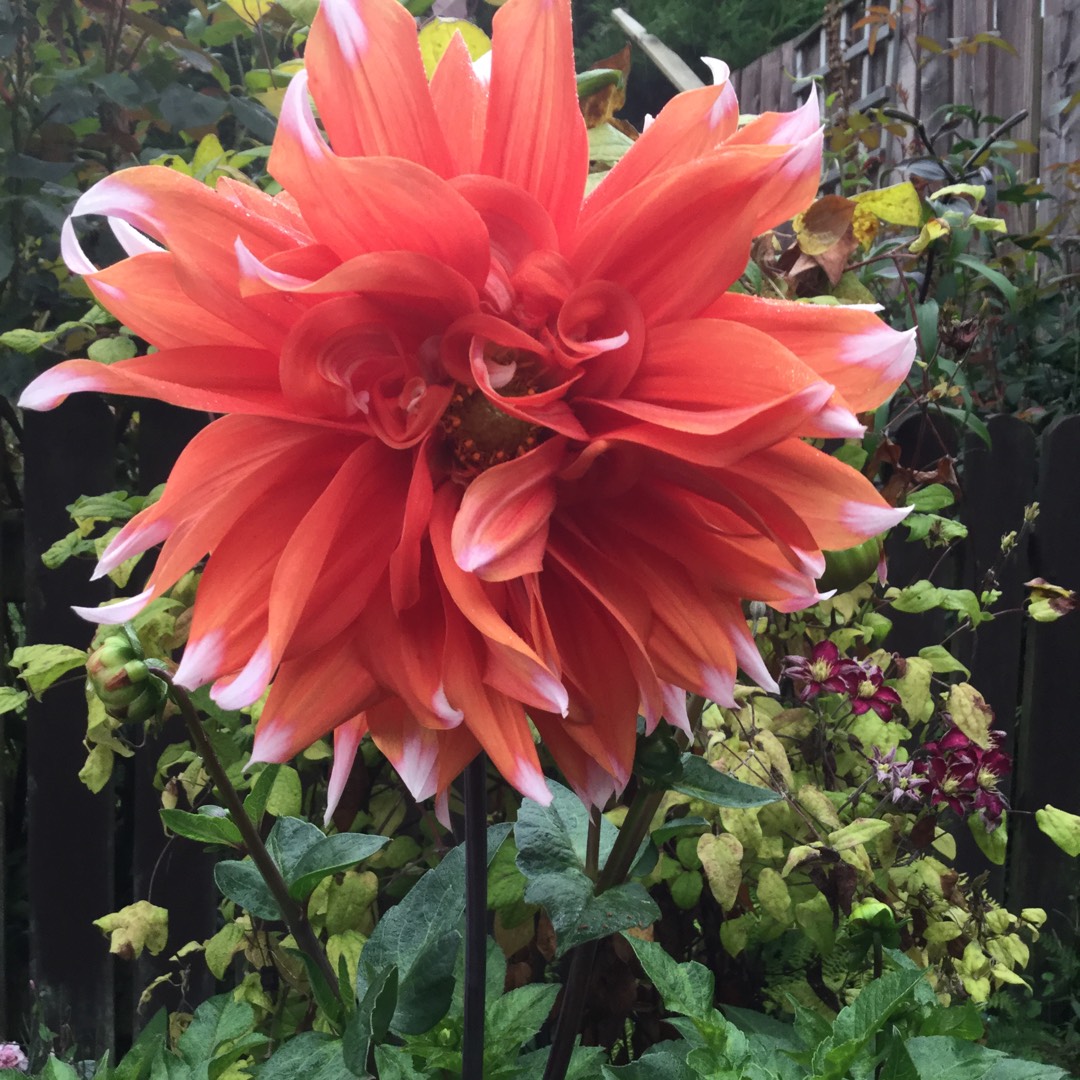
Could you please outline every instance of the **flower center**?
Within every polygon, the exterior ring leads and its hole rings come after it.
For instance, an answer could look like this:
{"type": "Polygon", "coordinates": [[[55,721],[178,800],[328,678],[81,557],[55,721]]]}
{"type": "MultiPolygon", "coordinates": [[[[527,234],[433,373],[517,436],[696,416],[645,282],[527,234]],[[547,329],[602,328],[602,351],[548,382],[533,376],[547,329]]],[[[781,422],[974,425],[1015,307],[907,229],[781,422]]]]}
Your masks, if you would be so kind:
{"type": "Polygon", "coordinates": [[[863,699],[874,698],[878,689],[871,680],[863,680],[859,682],[858,691],[858,696],[863,699]]]}
{"type": "MultiPolygon", "coordinates": [[[[471,477],[495,465],[515,459],[530,451],[544,439],[545,431],[538,426],[510,415],[497,408],[480,390],[458,384],[441,421],[452,455],[463,474],[471,477]]],[[[516,377],[501,390],[509,396],[522,396],[535,393],[534,387],[515,387],[516,377]]]]}
{"type": "Polygon", "coordinates": [[[832,673],[832,665],[828,660],[820,659],[813,662],[810,667],[811,675],[814,682],[822,683],[831,677],[832,673]]]}
{"type": "Polygon", "coordinates": [[[980,787],[986,790],[992,790],[996,787],[998,780],[998,776],[988,768],[984,767],[979,770],[977,777],[977,782],[980,787]]]}

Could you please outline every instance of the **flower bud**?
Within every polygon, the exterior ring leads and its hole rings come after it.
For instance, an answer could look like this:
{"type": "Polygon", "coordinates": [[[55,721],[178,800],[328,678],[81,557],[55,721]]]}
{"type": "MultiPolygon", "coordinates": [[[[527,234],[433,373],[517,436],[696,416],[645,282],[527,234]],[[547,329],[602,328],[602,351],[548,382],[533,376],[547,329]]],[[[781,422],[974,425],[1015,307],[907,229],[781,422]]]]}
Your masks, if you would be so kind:
{"type": "Polygon", "coordinates": [[[884,947],[891,948],[899,947],[901,939],[898,925],[893,911],[888,905],[873,899],[867,899],[854,906],[850,916],[850,923],[857,939],[868,945],[876,938],[884,947]]]}
{"type": "Polygon", "coordinates": [[[634,772],[646,786],[655,789],[667,789],[681,778],[683,770],[682,763],[682,752],[675,740],[670,728],[661,725],[649,736],[639,736],[637,744],[634,766],[634,772]]]}
{"type": "Polygon", "coordinates": [[[127,625],[110,629],[103,638],[99,637],[86,662],[89,686],[110,716],[125,722],[141,722],[156,716],[160,711],[167,695],[167,688],[164,682],[154,676],[146,664],[138,637],[127,625]]]}

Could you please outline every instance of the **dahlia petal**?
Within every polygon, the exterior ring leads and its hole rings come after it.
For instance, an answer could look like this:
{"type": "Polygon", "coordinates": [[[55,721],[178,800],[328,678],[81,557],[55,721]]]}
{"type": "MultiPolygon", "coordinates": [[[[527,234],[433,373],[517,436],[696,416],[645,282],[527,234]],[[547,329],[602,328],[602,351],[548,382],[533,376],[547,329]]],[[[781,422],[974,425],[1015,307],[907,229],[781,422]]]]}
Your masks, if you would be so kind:
{"type": "MultiPolygon", "coordinates": [[[[755,405],[729,410],[723,420],[724,430],[710,434],[681,430],[674,423],[685,424],[684,414],[646,403],[624,401],[575,403],[575,412],[594,438],[637,444],[694,464],[719,467],[743,460],[810,426],[810,421],[832,397],[833,387],[825,383],[814,383],[804,389],[755,405]]],[[[719,428],[721,420],[717,416],[712,422],[719,428]]]]}
{"type": "Polygon", "coordinates": [[[449,484],[444,484],[436,493],[432,511],[430,538],[442,581],[456,605],[475,628],[485,637],[492,659],[483,677],[489,684],[525,704],[566,715],[568,697],[558,675],[508,623],[492,602],[479,578],[460,569],[451,550],[450,536],[460,497],[449,484]]]}
{"type": "Polygon", "coordinates": [[[689,738],[693,737],[687,708],[686,691],[682,688],[669,683],[663,683],[662,688],[664,699],[664,719],[672,726],[683,732],[689,738]]]}
{"type": "MultiPolygon", "coordinates": [[[[95,296],[119,321],[156,348],[162,350],[188,346],[209,345],[248,348],[257,347],[259,342],[230,323],[188,298],[176,273],[175,260],[171,254],[159,250],[123,260],[103,270],[87,273],[83,271],[86,282],[95,296]]],[[[117,224],[117,219],[110,219],[110,223],[117,224]]]]}
{"type": "Polygon", "coordinates": [[[306,47],[306,60],[313,94],[336,154],[344,156],[383,156],[401,158],[420,164],[445,177],[452,174],[451,158],[435,113],[418,46],[415,23],[408,11],[394,0],[326,0],[316,15],[306,47]]]}
{"type": "Polygon", "coordinates": [[[164,252],[164,248],[120,218],[109,218],[109,226],[117,240],[128,256],[164,252]]]}
{"type": "Polygon", "coordinates": [[[544,744],[550,751],[568,784],[586,805],[602,809],[625,784],[620,784],[599,762],[596,755],[583,748],[573,736],[582,732],[582,726],[566,724],[549,714],[535,713],[532,717],[544,744]]]}
{"type": "Polygon", "coordinates": [[[787,112],[767,112],[760,114],[732,135],[730,141],[732,145],[747,144],[797,144],[819,130],[822,126],[819,97],[815,87],[811,87],[807,100],[794,110],[787,112]]]}
{"type": "Polygon", "coordinates": [[[328,245],[342,259],[377,251],[414,251],[426,254],[457,271],[479,289],[487,277],[490,260],[486,231],[478,215],[461,196],[429,170],[401,157],[338,158],[322,140],[311,112],[305,73],[297,73],[287,89],[268,169],[283,187],[295,194],[300,208],[316,240],[328,245]],[[325,192],[333,190],[335,197],[327,200],[325,192]]]}
{"type": "Polygon", "coordinates": [[[586,220],[645,180],[666,170],[682,166],[710,152],[735,133],[738,121],[738,100],[729,79],[730,72],[723,62],[706,60],[712,70],[715,85],[676,94],[587,198],[582,213],[586,220]]]}
{"type": "Polygon", "coordinates": [[[539,763],[534,742],[521,704],[484,684],[481,677],[483,657],[480,637],[453,603],[444,604],[447,632],[443,663],[443,673],[449,698],[458,703],[464,714],[464,724],[486,752],[502,776],[523,795],[547,806],[551,798],[539,763]]]}
{"type": "Polygon", "coordinates": [[[83,619],[102,625],[119,625],[129,621],[145,608],[153,597],[155,590],[151,587],[134,596],[126,598],[97,607],[72,606],[72,610],[83,619]]]}
{"type": "Polygon", "coordinates": [[[269,634],[273,656],[279,660],[290,650],[311,651],[343,632],[362,610],[385,571],[386,563],[400,534],[404,496],[408,485],[407,462],[372,439],[359,444],[318,496],[286,541],[274,571],[269,597],[269,634]]]}
{"type": "Polygon", "coordinates": [[[80,361],[66,361],[47,370],[32,381],[23,391],[18,401],[19,408],[34,411],[47,411],[57,407],[72,393],[91,391],[100,392],[106,388],[101,374],[107,369],[102,365],[88,360],[80,361]]]}
{"type": "Polygon", "coordinates": [[[767,488],[784,501],[803,519],[821,549],[838,550],[853,546],[892,527],[910,512],[910,507],[898,508],[889,506],[869,480],[837,459],[798,440],[788,440],[783,443],[763,450],[741,464],[739,471],[744,480],[767,488]]]}
{"type": "Polygon", "coordinates": [[[511,0],[497,11],[493,23],[492,72],[481,172],[502,178],[530,192],[550,214],[559,235],[567,239],[575,228],[581,204],[588,167],[588,139],[577,98],[569,0],[549,0],[544,4],[511,0]]]}
{"type": "Polygon", "coordinates": [[[295,415],[280,391],[277,374],[278,360],[273,354],[262,350],[233,347],[227,350],[209,345],[167,350],[106,365],[89,360],[68,360],[46,371],[28,386],[20,399],[20,406],[34,410],[45,410],[56,407],[71,392],[91,391],[152,398],[171,404],[200,411],[261,414],[265,416],[290,417],[295,415]]]}
{"type": "Polygon", "coordinates": [[[261,306],[243,302],[237,294],[234,247],[238,239],[259,258],[306,243],[311,238],[271,218],[258,216],[192,178],[161,166],[141,166],[110,174],[77,199],[71,217],[95,213],[119,219],[165,245],[173,257],[176,277],[189,298],[250,338],[273,347],[287,326],[292,307],[276,297],[261,306]]]}
{"type": "Polygon", "coordinates": [[[416,603],[420,595],[421,545],[426,534],[434,500],[434,488],[429,457],[430,452],[426,444],[415,456],[406,499],[400,540],[391,557],[389,566],[391,598],[395,612],[400,612],[416,603]]]}
{"type": "Polygon", "coordinates": [[[555,476],[565,456],[566,440],[557,436],[519,458],[487,469],[474,479],[466,489],[452,529],[451,544],[455,559],[462,570],[491,581],[502,581],[540,570],[542,566],[550,516],[555,506],[555,476]]]}
{"type": "Polygon", "coordinates": [[[163,518],[139,520],[141,514],[129,522],[116,534],[103,551],[91,575],[91,580],[98,580],[108,575],[129,559],[142,554],[167,538],[173,529],[172,523],[163,518]]]}
{"type": "Polygon", "coordinates": [[[90,260],[83,249],[75,231],[72,217],[68,216],[62,225],[60,249],[62,258],[65,264],[72,273],[85,276],[95,274],[99,268],[90,260]]]}
{"type": "Polygon", "coordinates": [[[227,710],[238,710],[248,706],[259,700],[269,685],[273,674],[273,660],[268,637],[264,638],[248,662],[238,674],[216,681],[210,690],[210,696],[220,708],[227,710]]]}
{"type": "Polygon", "coordinates": [[[346,722],[374,706],[385,694],[357,659],[351,641],[344,635],[319,651],[281,664],[256,726],[251,762],[281,763],[288,760],[346,722]]]}
{"type": "Polygon", "coordinates": [[[223,630],[213,629],[196,639],[189,640],[173,679],[174,683],[182,688],[192,691],[209,682],[219,675],[226,666],[224,662],[225,650],[225,634],[223,630]]]}
{"type": "Polygon", "coordinates": [[[725,146],[685,165],[650,176],[588,218],[577,233],[570,264],[582,280],[600,278],[620,284],[636,297],[650,326],[699,314],[704,307],[726,291],[744,270],[752,238],[807,206],[815,196],[820,169],[821,133],[796,146],[725,146]],[[717,206],[732,209],[718,214],[717,206]]]}
{"type": "Polygon", "coordinates": [[[875,408],[889,397],[907,376],[916,352],[915,330],[897,331],[889,327],[867,307],[825,306],[796,303],[727,293],[713,304],[705,315],[740,322],[757,328],[774,337],[826,380],[834,384],[854,410],[860,412],[875,408]]]}
{"type": "Polygon", "coordinates": [[[438,789],[438,761],[440,740],[437,733],[415,724],[398,702],[391,701],[369,711],[368,720],[371,736],[380,750],[391,763],[416,802],[420,802],[435,795],[438,789]],[[387,720],[387,713],[393,711],[392,719],[387,720]]]}
{"type": "Polygon", "coordinates": [[[363,737],[367,732],[366,714],[361,714],[334,728],[333,759],[327,790],[327,803],[324,819],[324,826],[329,824],[344,792],[345,786],[353,767],[363,737]]]}
{"type": "Polygon", "coordinates": [[[482,153],[487,106],[487,85],[475,69],[467,47],[460,33],[455,33],[437,66],[431,81],[430,90],[439,124],[446,136],[448,145],[458,174],[473,174],[477,172],[482,153]]]}

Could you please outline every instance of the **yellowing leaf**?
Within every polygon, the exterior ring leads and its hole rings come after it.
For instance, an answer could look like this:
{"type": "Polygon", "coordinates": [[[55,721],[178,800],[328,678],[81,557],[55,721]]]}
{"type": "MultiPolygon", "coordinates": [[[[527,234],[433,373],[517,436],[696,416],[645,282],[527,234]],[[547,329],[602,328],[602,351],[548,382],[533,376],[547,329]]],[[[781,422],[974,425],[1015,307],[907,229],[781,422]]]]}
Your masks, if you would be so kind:
{"type": "Polygon", "coordinates": [[[855,209],[852,225],[853,232],[860,245],[867,247],[874,239],[879,229],[879,219],[873,212],[865,207],[857,205],[855,209]]]}
{"type": "Polygon", "coordinates": [[[977,204],[985,198],[986,190],[984,185],[957,183],[942,187],[933,193],[931,197],[935,200],[960,195],[969,197],[977,204]]]}
{"type": "Polygon", "coordinates": [[[435,18],[424,26],[418,34],[418,40],[427,76],[431,78],[439,61],[449,46],[455,34],[460,34],[469,52],[471,58],[475,61],[488,52],[492,44],[485,33],[472,23],[463,20],[435,18]]]}
{"type": "Polygon", "coordinates": [[[270,9],[273,5],[273,0],[226,0],[227,5],[241,17],[248,24],[254,26],[270,9]]]}
{"type": "Polygon", "coordinates": [[[92,924],[111,936],[110,952],[126,959],[138,958],[146,948],[153,956],[159,954],[167,944],[168,928],[168,911],[142,900],[96,920],[92,924]]]}
{"type": "Polygon", "coordinates": [[[757,885],[757,895],[759,903],[765,912],[779,922],[786,925],[790,923],[792,916],[792,905],[789,890],[782,876],[774,869],[767,867],[760,872],[757,885]]]}
{"type": "Polygon", "coordinates": [[[995,217],[989,217],[973,213],[968,215],[965,224],[981,232],[996,232],[1003,233],[1007,231],[1007,226],[1004,219],[995,217]]]}
{"type": "Polygon", "coordinates": [[[734,906],[742,879],[741,862],[744,848],[733,834],[725,833],[718,836],[708,833],[699,838],[697,852],[713,895],[724,910],[728,911],[734,906]]]}
{"type": "Polygon", "coordinates": [[[930,691],[933,668],[931,661],[921,657],[908,657],[905,661],[905,674],[893,684],[900,697],[904,709],[913,722],[925,722],[932,715],[934,706],[930,691]]]}
{"type": "Polygon", "coordinates": [[[857,818],[848,825],[829,834],[828,840],[829,846],[838,851],[842,851],[864,844],[883,832],[891,828],[889,822],[882,819],[870,818],[857,818]]]}
{"type": "Polygon", "coordinates": [[[922,204],[917,191],[910,180],[884,188],[871,190],[854,195],[852,199],[860,209],[870,211],[880,220],[893,224],[914,227],[918,226],[922,219],[922,204]]]}
{"type": "Polygon", "coordinates": [[[951,230],[948,222],[941,218],[933,218],[923,226],[918,237],[910,244],[909,249],[914,255],[920,253],[936,240],[949,234],[951,230]]]}
{"type": "Polygon", "coordinates": [[[831,828],[839,828],[841,822],[835,806],[825,793],[813,785],[805,784],[797,790],[796,799],[801,808],[818,822],[831,828]]]}
{"type": "Polygon", "coordinates": [[[993,712],[975,688],[967,683],[960,683],[950,688],[947,707],[954,724],[977,745],[985,749],[991,746],[990,727],[993,720],[993,712]]]}
{"type": "Polygon", "coordinates": [[[808,256],[820,255],[830,250],[843,238],[852,224],[855,208],[855,202],[842,196],[826,195],[816,201],[803,213],[796,216],[792,223],[801,251],[808,256]]]}

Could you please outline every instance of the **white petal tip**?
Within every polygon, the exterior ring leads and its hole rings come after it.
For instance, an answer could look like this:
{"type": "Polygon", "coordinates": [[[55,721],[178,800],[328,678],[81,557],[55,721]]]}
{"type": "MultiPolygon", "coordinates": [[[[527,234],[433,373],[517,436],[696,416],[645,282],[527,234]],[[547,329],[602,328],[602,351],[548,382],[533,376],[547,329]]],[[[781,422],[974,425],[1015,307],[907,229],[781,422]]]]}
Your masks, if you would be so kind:
{"type": "Polygon", "coordinates": [[[905,518],[915,508],[911,507],[892,507],[884,505],[872,505],[854,501],[849,501],[841,508],[840,517],[842,524],[853,532],[868,538],[879,535],[889,530],[905,518]]]}
{"type": "Polygon", "coordinates": [[[152,599],[154,591],[152,587],[139,594],[101,607],[90,607],[72,606],[72,610],[84,620],[102,625],[120,625],[135,617],[152,599]]]}
{"type": "Polygon", "coordinates": [[[104,390],[103,382],[93,374],[85,373],[72,374],[62,370],[64,364],[45,372],[29,384],[22,393],[17,403],[20,408],[31,411],[48,411],[60,405],[70,393],[104,390]]]}
{"type": "Polygon", "coordinates": [[[261,697],[269,684],[272,673],[272,657],[269,643],[265,640],[259,647],[242,670],[228,683],[216,682],[210,692],[211,699],[220,707],[227,711],[235,711],[251,705],[261,697]]]}
{"type": "Polygon", "coordinates": [[[532,800],[543,806],[548,806],[552,800],[552,795],[545,778],[541,772],[533,766],[521,765],[514,771],[514,775],[506,777],[511,783],[523,796],[532,800]]]}

